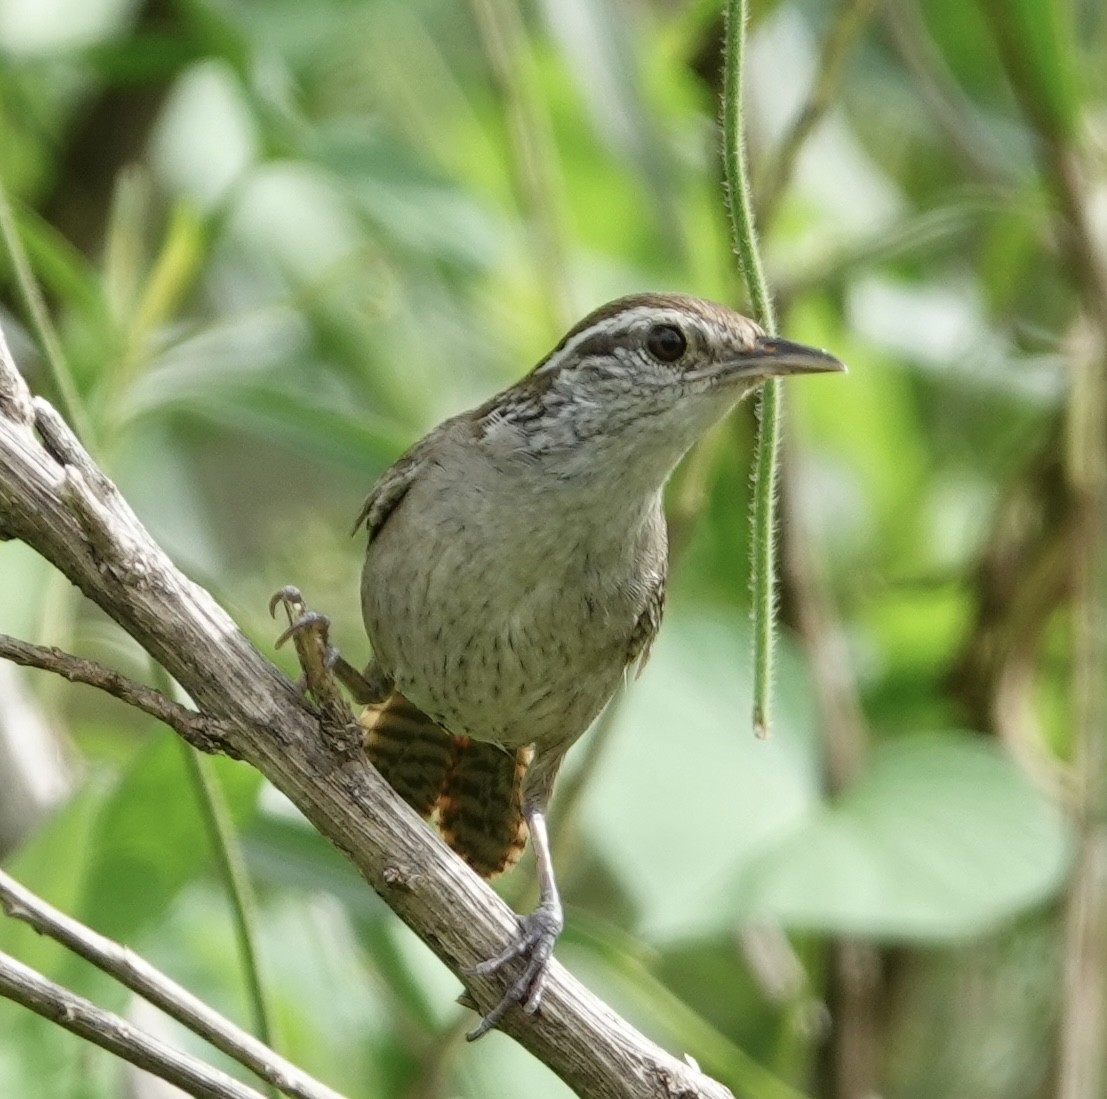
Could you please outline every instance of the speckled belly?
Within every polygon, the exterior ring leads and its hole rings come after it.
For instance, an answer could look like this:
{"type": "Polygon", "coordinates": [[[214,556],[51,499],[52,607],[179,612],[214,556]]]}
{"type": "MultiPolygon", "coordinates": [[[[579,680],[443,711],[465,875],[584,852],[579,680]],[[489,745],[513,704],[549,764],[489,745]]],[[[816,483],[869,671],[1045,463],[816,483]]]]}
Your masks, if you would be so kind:
{"type": "Polygon", "coordinates": [[[455,548],[443,550],[431,567],[385,555],[367,562],[363,603],[366,625],[377,658],[409,699],[452,732],[508,745],[581,735],[602,708],[621,680],[639,609],[631,598],[603,598],[581,578],[547,576],[529,587],[514,582],[506,568],[485,576],[470,556],[455,548]]]}

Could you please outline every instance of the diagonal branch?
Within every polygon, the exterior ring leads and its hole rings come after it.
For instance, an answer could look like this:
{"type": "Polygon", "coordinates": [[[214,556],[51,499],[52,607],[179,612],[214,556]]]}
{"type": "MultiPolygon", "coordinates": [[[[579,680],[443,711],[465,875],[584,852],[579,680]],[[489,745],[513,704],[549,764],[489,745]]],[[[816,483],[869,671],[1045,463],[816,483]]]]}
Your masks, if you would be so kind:
{"type": "Polygon", "coordinates": [[[0,657],[20,665],[50,671],[68,680],[93,686],[158,719],[173,729],[192,746],[207,753],[225,753],[228,749],[213,721],[198,713],[173,701],[159,691],[136,682],[121,674],[100,664],[68,653],[58,648],[38,645],[0,634],[0,657]]]}
{"type": "Polygon", "coordinates": [[[0,909],[69,949],[109,975],[293,1099],[341,1099],[338,1093],[311,1078],[256,1039],[220,1015],[136,954],[57,910],[0,870],[0,909]]]}
{"type": "Polygon", "coordinates": [[[173,1084],[198,1099],[263,1099],[260,1093],[189,1055],[180,1052],[135,1027],[123,1018],[96,1006],[0,951],[0,994],[137,1066],[173,1084]]]}
{"type": "MultiPolygon", "coordinates": [[[[291,683],[254,648],[210,594],[178,571],[49,404],[31,399],[0,337],[0,536],[23,540],[53,564],[121,626],[182,685],[208,720],[214,721],[229,750],[252,765],[289,798],[319,830],[347,856],[374,889],[455,974],[502,949],[516,930],[516,919],[504,903],[431,833],[362,756],[341,737],[322,736],[318,713],[309,709],[291,683]]],[[[541,1011],[533,1018],[513,1009],[500,1025],[574,1089],[594,1099],[726,1099],[728,1089],[651,1043],[555,963],[551,968],[541,1011]]],[[[471,1001],[485,1011],[500,998],[499,980],[465,977],[471,1001]]]]}

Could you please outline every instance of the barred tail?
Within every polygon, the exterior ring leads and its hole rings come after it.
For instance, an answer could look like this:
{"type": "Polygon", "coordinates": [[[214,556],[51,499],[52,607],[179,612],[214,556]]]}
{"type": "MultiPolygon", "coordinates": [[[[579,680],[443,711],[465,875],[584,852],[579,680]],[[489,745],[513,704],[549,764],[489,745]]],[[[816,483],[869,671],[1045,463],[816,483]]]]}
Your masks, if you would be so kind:
{"type": "Polygon", "coordinates": [[[533,752],[530,746],[510,751],[493,744],[458,737],[456,757],[438,804],[438,822],[446,842],[481,876],[490,878],[514,866],[525,849],[528,832],[522,813],[522,781],[533,752]]]}
{"type": "Polygon", "coordinates": [[[365,735],[365,748],[370,761],[403,799],[423,817],[435,817],[446,843],[483,877],[492,877],[516,864],[526,846],[527,832],[521,809],[522,780],[532,754],[530,747],[509,751],[495,745],[450,734],[396,691],[385,700],[366,707],[359,720],[365,735]]]}
{"type": "Polygon", "coordinates": [[[371,762],[399,795],[421,816],[429,817],[436,806],[451,768],[454,754],[453,738],[398,692],[394,692],[383,701],[366,707],[359,718],[364,734],[365,749],[371,762]]]}

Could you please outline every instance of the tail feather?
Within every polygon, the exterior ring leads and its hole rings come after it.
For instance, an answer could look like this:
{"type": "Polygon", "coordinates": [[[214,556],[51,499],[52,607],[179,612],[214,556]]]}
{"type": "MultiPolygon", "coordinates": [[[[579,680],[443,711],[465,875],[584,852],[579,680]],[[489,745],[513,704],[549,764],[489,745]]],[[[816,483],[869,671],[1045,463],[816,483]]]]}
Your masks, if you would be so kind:
{"type": "Polygon", "coordinates": [[[492,877],[514,866],[525,849],[528,833],[521,806],[522,780],[533,753],[530,747],[508,750],[493,744],[458,737],[458,753],[438,804],[438,820],[444,839],[475,870],[484,877],[492,877]]]}
{"type": "Polygon", "coordinates": [[[401,797],[423,817],[435,817],[445,841],[478,873],[489,878],[515,865],[526,846],[527,831],[521,808],[522,780],[533,753],[529,747],[513,750],[449,733],[396,691],[382,702],[367,706],[359,719],[365,734],[365,748],[369,759],[401,797]]]}
{"type": "Polygon", "coordinates": [[[393,693],[384,702],[367,706],[359,720],[365,734],[364,743],[369,760],[403,799],[422,816],[429,817],[435,808],[453,763],[454,751],[453,738],[399,693],[393,693]]]}

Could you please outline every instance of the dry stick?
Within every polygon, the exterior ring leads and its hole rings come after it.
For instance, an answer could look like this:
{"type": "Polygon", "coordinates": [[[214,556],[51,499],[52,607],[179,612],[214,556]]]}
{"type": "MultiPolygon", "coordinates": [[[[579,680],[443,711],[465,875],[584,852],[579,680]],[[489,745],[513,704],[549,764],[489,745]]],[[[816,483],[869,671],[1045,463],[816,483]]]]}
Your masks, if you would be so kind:
{"type": "MultiPolygon", "coordinates": [[[[321,734],[320,721],[282,674],[252,646],[209,593],[178,572],[50,405],[30,397],[0,337],[0,535],[22,539],[64,573],[147,650],[215,723],[230,749],[261,771],[324,835],[347,855],[373,888],[455,973],[499,951],[517,932],[517,918],[489,888],[436,838],[369,764],[355,744],[321,734]]],[[[590,1099],[668,1099],[678,1093],[690,1099],[725,1099],[729,1090],[646,1039],[555,963],[551,965],[541,1012],[531,1018],[512,1010],[500,1026],[573,1088],[590,1099]]],[[[499,999],[499,980],[466,978],[473,1000],[484,1009],[499,999]]]]}
{"type": "MultiPolygon", "coordinates": [[[[0,237],[10,257],[20,292],[68,415],[87,445],[92,445],[93,423],[87,414],[15,223],[6,193],[0,180],[0,237]]],[[[249,918],[246,914],[248,885],[244,874],[236,875],[228,871],[224,874],[232,908],[246,976],[248,993],[255,1008],[262,1038],[271,1041],[265,997],[256,962],[256,953],[249,918]]],[[[120,696],[112,687],[113,676],[128,694],[124,700],[140,705],[139,696],[155,701],[159,711],[152,715],[165,721],[201,752],[221,751],[221,745],[189,737],[192,719],[185,717],[181,725],[170,719],[172,703],[146,688],[140,688],[114,673],[85,662],[84,672],[95,667],[101,673],[93,684],[120,696]]],[[[211,782],[206,782],[205,761],[189,755],[189,773],[195,783],[198,798],[210,819],[218,818],[218,807],[210,803],[217,794],[211,782]]],[[[212,841],[221,866],[225,870],[235,862],[235,854],[226,846],[235,843],[233,828],[213,827],[212,841]]],[[[148,284],[146,299],[157,285],[165,260],[164,254],[148,284]]],[[[66,657],[75,665],[80,662],[74,657],[66,657]]],[[[179,708],[178,713],[186,716],[189,711],[179,708]]],[[[67,655],[53,649],[55,657],[67,655]]],[[[155,673],[161,668],[154,662],[155,673]]]]}
{"type": "MultiPolygon", "coordinates": [[[[753,478],[751,581],[754,626],[753,727],[756,736],[763,738],[769,734],[772,716],[773,667],[776,624],[776,489],[782,397],[778,378],[765,381],[758,398],[759,431],[753,478]]],[[[737,255],[749,292],[754,318],[768,334],[776,334],[775,315],[761,263],[752,208],[743,127],[742,68],[747,10],[746,0],[728,0],[725,9],[726,34],[722,109],[724,173],[733,247],[737,255]]]]}
{"type": "Polygon", "coordinates": [[[181,986],[134,953],[58,910],[0,870],[0,907],[12,918],[22,921],[81,957],[160,1009],[212,1045],[293,1099],[343,1099],[338,1093],[316,1081],[255,1038],[213,1010],[181,986]]]}
{"type": "Polygon", "coordinates": [[[50,671],[70,681],[93,686],[161,721],[173,729],[192,746],[206,753],[227,753],[227,746],[219,732],[217,722],[173,701],[159,691],[138,683],[115,671],[97,663],[68,653],[58,648],[38,645],[0,634],[0,657],[20,665],[50,671]]]}
{"type": "Polygon", "coordinates": [[[142,1069],[165,1080],[198,1099],[265,1099],[261,1094],[193,1057],[180,1052],[135,1027],[120,1016],[101,1009],[0,951],[0,994],[142,1069]]]}

